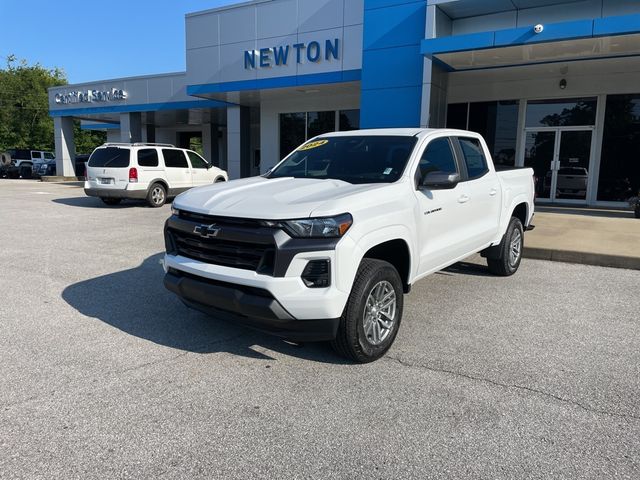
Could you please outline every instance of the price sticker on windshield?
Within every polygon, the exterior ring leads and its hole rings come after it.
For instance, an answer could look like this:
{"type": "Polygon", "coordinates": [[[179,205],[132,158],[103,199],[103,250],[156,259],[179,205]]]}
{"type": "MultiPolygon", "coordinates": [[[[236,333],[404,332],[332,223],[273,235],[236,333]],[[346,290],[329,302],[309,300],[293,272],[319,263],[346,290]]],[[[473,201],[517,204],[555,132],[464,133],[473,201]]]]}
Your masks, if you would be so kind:
{"type": "Polygon", "coordinates": [[[316,141],[308,143],[298,148],[298,151],[305,151],[317,148],[327,144],[330,141],[326,140],[318,140],[320,141],[316,141]]]}

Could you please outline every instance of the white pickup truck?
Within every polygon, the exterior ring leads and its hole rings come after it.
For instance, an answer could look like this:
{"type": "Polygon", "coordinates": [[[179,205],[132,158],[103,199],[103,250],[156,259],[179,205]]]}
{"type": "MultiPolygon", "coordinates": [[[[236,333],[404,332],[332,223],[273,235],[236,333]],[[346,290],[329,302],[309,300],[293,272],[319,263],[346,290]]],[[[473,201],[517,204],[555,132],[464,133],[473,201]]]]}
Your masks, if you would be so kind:
{"type": "Polygon", "coordinates": [[[172,214],[165,224],[165,286],[180,297],[186,305],[221,318],[227,318],[293,341],[331,341],[337,352],[357,362],[370,362],[384,355],[396,338],[403,312],[403,295],[420,279],[480,251],[487,259],[490,272],[504,276],[515,274],[522,258],[524,231],[530,228],[534,210],[533,170],[517,168],[496,172],[484,139],[474,132],[443,129],[389,129],[325,134],[305,143],[264,175],[190,190],[174,199],[172,214]]]}

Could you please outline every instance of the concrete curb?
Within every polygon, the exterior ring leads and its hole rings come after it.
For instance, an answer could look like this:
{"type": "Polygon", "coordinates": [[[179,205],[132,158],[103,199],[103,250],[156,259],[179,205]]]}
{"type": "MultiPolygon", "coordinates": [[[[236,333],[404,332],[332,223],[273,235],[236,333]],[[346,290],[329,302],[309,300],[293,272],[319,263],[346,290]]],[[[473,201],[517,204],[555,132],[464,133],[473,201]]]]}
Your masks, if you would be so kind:
{"type": "Polygon", "coordinates": [[[640,270],[640,257],[632,257],[620,255],[612,255],[586,252],[559,250],[531,247],[525,247],[523,255],[526,258],[571,263],[617,268],[640,270]]]}
{"type": "Polygon", "coordinates": [[[40,178],[44,182],[51,182],[55,183],[68,182],[75,182],[84,181],[84,177],[66,176],[44,176],[40,178]]]}

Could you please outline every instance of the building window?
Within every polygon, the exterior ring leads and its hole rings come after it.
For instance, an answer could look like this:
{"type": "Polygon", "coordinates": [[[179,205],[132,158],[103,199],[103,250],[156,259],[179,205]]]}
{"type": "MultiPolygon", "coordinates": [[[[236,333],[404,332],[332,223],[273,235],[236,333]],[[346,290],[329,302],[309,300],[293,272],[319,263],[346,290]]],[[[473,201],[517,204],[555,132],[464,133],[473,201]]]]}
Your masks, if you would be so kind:
{"type": "Polygon", "coordinates": [[[336,130],[336,120],[335,111],[325,111],[323,112],[311,112],[307,113],[307,139],[329,132],[332,132],[336,130]]]}
{"type": "Polygon", "coordinates": [[[468,117],[469,103],[461,103],[459,104],[448,104],[447,119],[446,125],[448,129],[449,128],[464,130],[467,130],[468,124],[468,117]]]}
{"type": "Polygon", "coordinates": [[[332,111],[310,112],[284,113],[280,114],[280,156],[282,159],[307,140],[316,136],[326,133],[336,131],[336,121],[338,116],[339,126],[339,130],[343,131],[358,129],[360,124],[360,110],[345,110],[340,112],[332,111]]]}
{"type": "Polygon", "coordinates": [[[288,113],[280,115],[280,158],[283,158],[289,154],[306,140],[306,113],[288,113]]]}
{"type": "Polygon", "coordinates": [[[597,197],[598,201],[625,201],[630,197],[638,194],[640,187],[640,94],[635,95],[611,95],[607,97],[604,128],[597,197]]]}
{"type": "Polygon", "coordinates": [[[447,118],[447,128],[451,128],[474,131],[482,135],[486,141],[495,163],[499,165],[511,166],[515,165],[518,119],[519,101],[513,100],[506,101],[481,102],[454,104],[448,105],[447,118]]]}
{"type": "Polygon", "coordinates": [[[579,99],[559,99],[532,101],[527,101],[526,127],[552,127],[575,126],[590,126],[595,125],[597,98],[581,98],[579,99]]]}
{"type": "Polygon", "coordinates": [[[360,127],[360,110],[343,110],[339,112],[339,131],[347,131],[358,130],[360,127]]]}

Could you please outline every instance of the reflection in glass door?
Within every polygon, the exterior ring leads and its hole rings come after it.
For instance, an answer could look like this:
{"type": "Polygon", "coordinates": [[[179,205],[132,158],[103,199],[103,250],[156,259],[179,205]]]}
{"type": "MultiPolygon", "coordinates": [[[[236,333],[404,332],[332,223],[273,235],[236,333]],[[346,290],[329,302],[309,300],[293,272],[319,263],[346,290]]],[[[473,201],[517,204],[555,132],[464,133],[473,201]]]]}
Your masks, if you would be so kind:
{"type": "Polygon", "coordinates": [[[585,201],[587,197],[587,191],[592,140],[593,133],[590,129],[586,131],[560,131],[560,143],[556,174],[556,178],[555,199],[563,199],[580,200],[585,201]]]}
{"type": "Polygon", "coordinates": [[[556,130],[551,131],[526,131],[524,162],[525,167],[533,168],[535,179],[535,189],[537,198],[551,200],[552,185],[556,146],[556,130]]]}
{"type": "Polygon", "coordinates": [[[535,188],[537,200],[580,202],[586,202],[593,134],[593,130],[584,130],[557,128],[559,129],[527,130],[524,145],[524,165],[534,169],[536,180],[535,188]]]}

